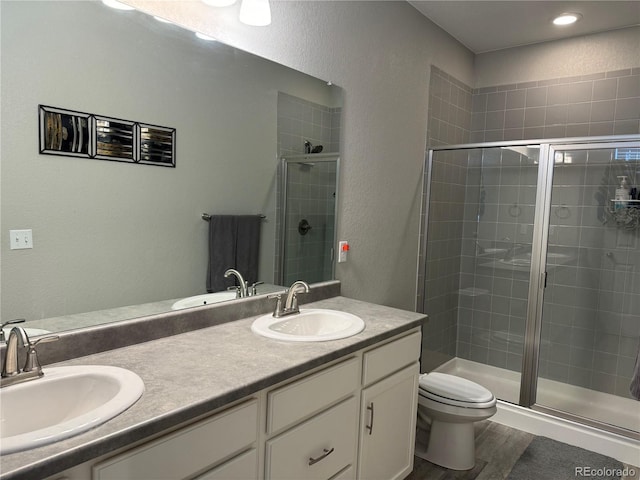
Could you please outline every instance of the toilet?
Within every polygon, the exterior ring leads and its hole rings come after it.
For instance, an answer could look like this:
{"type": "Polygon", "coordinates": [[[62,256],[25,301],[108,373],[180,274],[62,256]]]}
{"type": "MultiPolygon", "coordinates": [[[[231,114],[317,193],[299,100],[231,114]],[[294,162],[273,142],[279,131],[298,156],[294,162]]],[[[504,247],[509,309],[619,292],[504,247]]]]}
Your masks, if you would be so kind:
{"type": "Polygon", "coordinates": [[[431,423],[428,445],[424,453],[415,453],[430,462],[453,470],[469,470],[475,466],[475,453],[474,422],[488,419],[496,413],[496,398],[489,390],[473,382],[453,375],[436,372],[421,374],[419,380],[418,412],[419,422],[431,423]]]}

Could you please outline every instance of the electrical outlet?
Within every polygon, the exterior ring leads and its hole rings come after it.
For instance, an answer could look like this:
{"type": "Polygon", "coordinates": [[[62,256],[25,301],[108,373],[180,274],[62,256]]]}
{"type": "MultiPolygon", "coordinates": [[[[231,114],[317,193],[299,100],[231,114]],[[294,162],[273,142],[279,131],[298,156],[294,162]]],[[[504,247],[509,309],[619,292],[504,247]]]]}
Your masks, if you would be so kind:
{"type": "Polygon", "coordinates": [[[17,249],[33,249],[33,244],[32,229],[24,229],[22,230],[10,230],[10,249],[14,250],[17,249]]]}
{"type": "Polygon", "coordinates": [[[347,261],[347,254],[349,250],[349,243],[346,241],[340,241],[338,245],[338,263],[343,263],[347,261]]]}

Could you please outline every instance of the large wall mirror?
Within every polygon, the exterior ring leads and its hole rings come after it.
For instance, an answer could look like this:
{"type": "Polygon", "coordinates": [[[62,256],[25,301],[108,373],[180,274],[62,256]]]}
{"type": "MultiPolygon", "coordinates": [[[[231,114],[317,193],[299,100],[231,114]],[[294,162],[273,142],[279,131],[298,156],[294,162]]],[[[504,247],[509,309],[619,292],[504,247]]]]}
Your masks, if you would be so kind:
{"type": "Polygon", "coordinates": [[[278,243],[277,171],[282,156],[305,152],[305,140],[326,145],[324,152],[337,150],[342,93],[339,87],[214,41],[202,41],[190,32],[136,11],[115,11],[96,1],[2,1],[1,6],[1,90],[2,114],[1,145],[1,319],[25,318],[30,326],[58,331],[170,310],[175,300],[206,293],[209,225],[202,214],[265,215],[261,230],[259,279],[276,290],[278,243]],[[44,105],[175,128],[175,169],[74,157],[41,155],[38,148],[38,105],[44,105]],[[9,231],[31,229],[34,248],[11,250],[9,231]]]}

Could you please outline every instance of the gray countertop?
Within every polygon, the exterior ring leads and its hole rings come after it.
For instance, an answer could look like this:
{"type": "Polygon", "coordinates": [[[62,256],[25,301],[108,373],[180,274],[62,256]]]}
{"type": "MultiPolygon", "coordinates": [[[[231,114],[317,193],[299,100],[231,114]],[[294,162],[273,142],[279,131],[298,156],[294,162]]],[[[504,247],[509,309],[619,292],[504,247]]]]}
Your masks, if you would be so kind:
{"type": "Polygon", "coordinates": [[[422,314],[367,303],[338,296],[305,305],[302,308],[324,308],[344,311],[360,316],[365,322],[365,330],[359,334],[345,339],[326,342],[283,342],[257,336],[251,332],[250,325],[257,316],[250,317],[194,331],[66,361],[55,365],[110,365],[126,368],[138,374],[144,381],[145,391],[142,397],[128,410],[106,423],[80,435],[43,447],[0,457],[0,476],[2,480],[44,478],[173,427],[311,369],[413,328],[421,326],[426,317],[422,314]]]}

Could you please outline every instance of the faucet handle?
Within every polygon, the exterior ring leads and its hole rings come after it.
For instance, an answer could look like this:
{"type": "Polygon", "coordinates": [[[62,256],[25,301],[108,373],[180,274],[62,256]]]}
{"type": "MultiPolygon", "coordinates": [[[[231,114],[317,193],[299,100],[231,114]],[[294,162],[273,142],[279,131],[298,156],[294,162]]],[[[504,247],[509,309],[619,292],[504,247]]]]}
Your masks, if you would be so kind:
{"type": "Polygon", "coordinates": [[[257,286],[260,285],[264,284],[263,280],[258,282],[254,282],[251,286],[251,290],[250,293],[253,297],[254,296],[257,294],[257,286]]]}
{"type": "Polygon", "coordinates": [[[283,311],[282,306],[282,298],[281,294],[272,294],[267,296],[268,299],[276,299],[276,303],[273,315],[275,317],[280,317],[283,311]]]}
{"type": "Polygon", "coordinates": [[[25,319],[21,318],[23,319],[15,319],[4,322],[0,324],[0,341],[6,341],[4,332],[4,328],[5,326],[19,323],[24,323],[25,319]]]}
{"type": "Polygon", "coordinates": [[[28,343],[28,350],[25,365],[22,372],[27,372],[36,371],[41,375],[42,368],[39,362],[35,346],[40,343],[47,343],[59,340],[59,335],[54,335],[50,336],[43,336],[32,342],[30,340],[28,343]]]}

